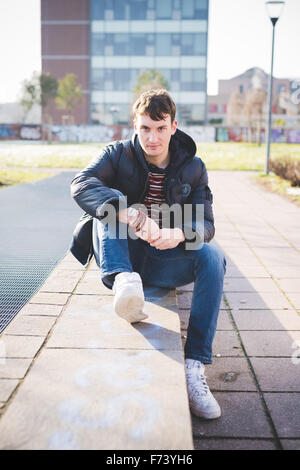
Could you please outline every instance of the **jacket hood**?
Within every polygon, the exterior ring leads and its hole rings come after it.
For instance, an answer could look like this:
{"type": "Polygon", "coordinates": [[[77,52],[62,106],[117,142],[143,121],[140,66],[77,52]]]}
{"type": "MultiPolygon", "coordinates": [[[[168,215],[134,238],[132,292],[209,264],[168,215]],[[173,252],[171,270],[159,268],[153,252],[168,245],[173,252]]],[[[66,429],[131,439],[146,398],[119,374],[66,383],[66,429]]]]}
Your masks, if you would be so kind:
{"type": "MultiPolygon", "coordinates": [[[[196,152],[196,145],[193,139],[189,135],[177,128],[176,132],[171,138],[169,146],[171,153],[171,160],[170,165],[172,168],[176,168],[195,156],[196,152]]],[[[132,143],[136,151],[138,157],[144,167],[147,168],[143,151],[137,134],[133,134],[132,139],[132,143]]]]}

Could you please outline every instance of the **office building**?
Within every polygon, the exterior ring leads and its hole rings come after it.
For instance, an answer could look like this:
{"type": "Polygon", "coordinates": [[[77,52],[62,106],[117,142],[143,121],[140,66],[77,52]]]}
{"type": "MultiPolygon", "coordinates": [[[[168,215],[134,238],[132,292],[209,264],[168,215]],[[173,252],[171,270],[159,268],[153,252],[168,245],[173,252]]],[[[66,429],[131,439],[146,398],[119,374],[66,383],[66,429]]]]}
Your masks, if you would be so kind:
{"type": "MultiPolygon", "coordinates": [[[[168,89],[177,104],[177,117],[181,123],[185,125],[206,123],[206,86],[208,14],[209,0],[41,0],[42,12],[42,70],[51,73],[59,79],[67,73],[75,73],[84,90],[84,100],[76,113],[76,123],[124,124],[128,125],[131,118],[131,110],[137,78],[142,71],[153,69],[160,71],[168,83],[168,89]]],[[[52,107],[52,114],[56,123],[61,123],[61,112],[52,107]]]]}

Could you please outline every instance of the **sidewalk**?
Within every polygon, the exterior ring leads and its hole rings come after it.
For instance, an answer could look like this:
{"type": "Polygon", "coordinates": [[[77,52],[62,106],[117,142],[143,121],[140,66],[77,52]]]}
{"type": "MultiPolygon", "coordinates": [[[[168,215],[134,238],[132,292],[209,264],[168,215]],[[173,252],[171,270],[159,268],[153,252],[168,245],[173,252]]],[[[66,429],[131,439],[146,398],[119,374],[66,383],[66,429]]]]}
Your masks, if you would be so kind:
{"type": "Polygon", "coordinates": [[[0,420],[0,449],[45,450],[84,450],[193,449],[192,430],[184,372],[184,361],[181,343],[180,324],[176,302],[175,290],[161,289],[149,286],[144,288],[146,301],[144,311],[150,316],[145,321],[131,325],[114,313],[112,291],[102,285],[98,268],[93,260],[85,271],[69,252],[46,281],[40,290],[18,314],[6,329],[0,339],[6,351],[6,358],[0,362],[0,402],[2,399],[2,416],[0,420]]]}
{"type": "MultiPolygon", "coordinates": [[[[126,423],[118,423],[118,417],[124,408],[130,389],[140,390],[149,379],[149,371],[162,367],[163,372],[176,367],[176,374],[166,381],[163,374],[155,385],[156,394],[155,403],[170,404],[170,414],[166,417],[171,425],[164,428],[164,422],[152,414],[145,423],[142,414],[136,416],[137,428],[131,428],[129,449],[138,433],[159,430],[173,446],[159,448],[188,449],[190,424],[186,409],[181,345],[173,292],[148,292],[148,298],[151,303],[151,325],[137,332],[134,355],[125,347],[129,332],[126,325],[119,326],[117,335],[113,324],[104,317],[110,312],[107,302],[111,292],[100,285],[94,262],[86,272],[69,254],[63,262],[50,277],[39,293],[33,298],[5,331],[8,356],[5,364],[0,365],[0,400],[3,414],[0,423],[0,447],[26,448],[30,435],[37,429],[44,433],[45,423],[55,429],[50,443],[54,449],[63,442],[65,448],[76,448],[76,439],[80,436],[81,442],[90,445],[89,438],[94,434],[104,440],[100,443],[106,448],[105,434],[107,426],[119,433],[126,428],[126,423]],[[103,385],[103,378],[109,376],[115,380],[119,377],[123,395],[122,401],[112,399],[108,412],[99,410],[99,402],[84,412],[86,397],[91,397],[91,386],[102,394],[110,395],[112,384],[103,385]],[[102,314],[102,335],[96,336],[95,342],[87,345],[85,341],[93,332],[102,314]],[[139,373],[132,377],[129,366],[123,375],[119,364],[132,364],[136,357],[139,373]],[[111,355],[106,369],[89,362],[91,358],[106,364],[108,347],[111,355]],[[76,400],[64,400],[75,385],[80,392],[76,400]],[[30,412],[43,395],[44,405],[34,415],[30,412]],[[44,416],[49,403],[59,415],[44,416]],[[70,424],[77,431],[76,435],[69,431],[70,424]],[[18,426],[18,433],[14,432],[14,419],[18,426]],[[62,395],[57,397],[57,383],[62,395]],[[161,340],[167,346],[161,349],[161,340]],[[176,405],[175,422],[173,405],[176,405]],[[86,315],[87,305],[90,316],[86,315]]],[[[237,450],[300,449],[300,228],[300,209],[277,195],[267,192],[252,181],[250,172],[209,172],[210,183],[214,196],[214,211],[216,222],[216,236],[213,242],[222,248],[227,258],[227,271],[214,348],[214,364],[205,367],[208,382],[222,409],[222,416],[219,420],[206,421],[193,417],[192,426],[195,449],[232,449],[237,450]]],[[[177,288],[177,296],[183,345],[185,340],[193,285],[177,288]]],[[[153,411],[153,401],[147,399],[143,406],[153,411]]],[[[125,421],[131,419],[130,410],[125,413],[125,421]]]]}
{"type": "MultiPolygon", "coordinates": [[[[214,211],[216,222],[216,235],[214,240],[225,252],[227,259],[227,270],[224,287],[224,300],[221,306],[217,331],[214,343],[214,364],[206,367],[208,382],[220,403],[223,413],[220,420],[206,422],[192,418],[195,449],[295,449],[300,450],[300,248],[300,208],[277,195],[266,191],[254,183],[249,172],[209,172],[210,183],[214,196],[214,211]]],[[[186,318],[192,293],[183,292],[178,298],[178,305],[186,318]]]]}

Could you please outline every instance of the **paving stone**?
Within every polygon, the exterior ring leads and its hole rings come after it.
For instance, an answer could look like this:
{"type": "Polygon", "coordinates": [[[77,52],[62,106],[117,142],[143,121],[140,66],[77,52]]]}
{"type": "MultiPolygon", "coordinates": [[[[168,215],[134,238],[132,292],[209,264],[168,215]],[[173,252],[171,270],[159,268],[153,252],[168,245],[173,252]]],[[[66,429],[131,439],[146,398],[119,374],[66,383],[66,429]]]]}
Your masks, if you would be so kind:
{"type": "Polygon", "coordinates": [[[300,365],[292,362],[291,358],[278,358],[251,358],[251,362],[262,391],[276,391],[281,392],[290,391],[295,391],[300,392],[300,365]]]}
{"type": "MultiPolygon", "coordinates": [[[[44,337],[36,336],[23,336],[10,335],[6,333],[1,336],[1,341],[3,342],[5,350],[5,358],[33,358],[38,351],[41,347],[45,339],[44,337]]],[[[1,350],[0,355],[1,357],[1,350]]]]}
{"type": "Polygon", "coordinates": [[[55,322],[57,317],[36,316],[22,315],[16,317],[9,325],[5,330],[5,334],[16,335],[29,335],[46,336],[55,322]]]}
{"type": "Polygon", "coordinates": [[[193,449],[192,437],[182,353],[171,350],[166,354],[159,351],[93,350],[43,350],[0,422],[0,449],[62,450],[81,449],[87,450],[108,449],[136,450],[141,449],[193,449]]]}
{"type": "MultiPolygon", "coordinates": [[[[220,310],[219,313],[217,327],[218,330],[233,330],[233,326],[230,319],[227,311],[225,310],[220,310]]],[[[190,316],[190,309],[181,309],[178,311],[180,322],[180,326],[181,330],[187,330],[190,316]]]]}
{"type": "Polygon", "coordinates": [[[18,314],[19,316],[21,315],[46,316],[55,316],[57,317],[61,312],[63,308],[64,307],[60,305],[44,304],[37,304],[27,303],[18,314]]]}
{"type": "Polygon", "coordinates": [[[293,293],[289,292],[288,294],[287,292],[287,296],[290,300],[296,309],[300,310],[300,293],[293,293]]]}
{"type": "Polygon", "coordinates": [[[193,416],[192,421],[193,432],[194,438],[211,436],[222,437],[242,437],[261,438],[265,437],[272,438],[273,436],[266,416],[258,393],[252,392],[224,392],[215,392],[214,395],[220,405],[223,414],[220,418],[212,420],[206,420],[193,416]]]}
{"type": "Polygon", "coordinates": [[[224,283],[224,293],[233,292],[258,292],[256,293],[265,292],[273,292],[280,293],[280,290],[273,280],[269,278],[253,278],[249,279],[243,278],[225,278],[224,283]]]}
{"type": "Polygon", "coordinates": [[[300,267],[290,266],[269,266],[268,269],[272,276],[279,280],[282,279],[287,279],[300,278],[300,267]]]}
{"type": "Polygon", "coordinates": [[[18,385],[19,381],[15,379],[0,379],[0,401],[2,402],[6,402],[9,398],[18,385]]]}
{"type": "Polygon", "coordinates": [[[237,292],[239,293],[231,292],[226,292],[225,295],[231,309],[285,309],[283,308],[289,309],[293,308],[284,295],[280,293],[275,293],[263,292],[259,293],[237,292]]]}
{"type": "Polygon", "coordinates": [[[210,389],[212,390],[251,391],[257,391],[256,386],[246,359],[242,357],[232,357],[228,358],[222,357],[214,358],[214,364],[206,365],[205,372],[210,389]]]}
{"type": "Polygon", "coordinates": [[[74,262],[62,261],[60,265],[64,270],[69,270],[74,271],[74,270],[83,272],[86,268],[78,262],[74,262]]]}
{"type": "Polygon", "coordinates": [[[66,255],[62,260],[60,264],[63,268],[64,267],[66,263],[72,264],[77,267],[83,267],[83,266],[74,256],[69,250],[66,255]]]}
{"type": "Polygon", "coordinates": [[[284,292],[289,293],[299,293],[300,289],[300,278],[294,278],[290,279],[281,279],[277,280],[278,283],[280,287],[284,292]]]}
{"type": "Polygon", "coordinates": [[[194,446],[195,450],[233,450],[237,451],[248,450],[276,450],[276,446],[274,442],[275,441],[263,439],[262,440],[248,439],[226,439],[206,438],[194,439],[194,446]]]}
{"type": "MultiPolygon", "coordinates": [[[[183,292],[179,294],[177,294],[177,304],[179,309],[187,309],[191,307],[192,299],[192,292],[183,292]]],[[[223,310],[227,308],[224,302],[223,297],[219,308],[223,310]]]]}
{"type": "Polygon", "coordinates": [[[239,267],[241,265],[245,265],[255,267],[260,267],[261,265],[259,261],[255,256],[250,248],[230,247],[226,247],[226,249],[224,250],[227,262],[227,264],[230,264],[235,265],[239,267]]]}
{"type": "Polygon", "coordinates": [[[257,267],[249,266],[243,266],[227,265],[225,278],[231,278],[229,277],[238,278],[270,278],[270,274],[267,272],[265,268],[261,266],[257,267]]]}
{"type": "Polygon", "coordinates": [[[0,379],[8,379],[23,378],[32,361],[31,359],[25,359],[15,358],[13,359],[7,358],[4,363],[0,362],[0,379]]]}
{"type": "Polygon", "coordinates": [[[181,330],[187,330],[190,316],[190,309],[180,309],[178,313],[179,315],[180,322],[180,326],[181,330]]]}
{"type": "Polygon", "coordinates": [[[185,292],[193,292],[194,288],[194,283],[189,283],[191,284],[187,284],[176,288],[176,294],[180,294],[182,292],[180,291],[185,292]]]}
{"type": "Polygon", "coordinates": [[[223,331],[217,330],[215,336],[213,343],[213,356],[219,355],[224,356],[244,356],[244,354],[238,339],[237,333],[234,331],[223,331]]]}
{"type": "Polygon", "coordinates": [[[264,397],[279,437],[300,438],[300,409],[299,405],[300,397],[300,393],[264,393],[264,397]]]}
{"type": "Polygon", "coordinates": [[[300,330],[300,315],[294,310],[278,310],[270,309],[268,310],[264,309],[260,310],[254,309],[256,310],[232,310],[231,313],[239,330],[300,330]]]}
{"type": "Polygon", "coordinates": [[[188,309],[191,307],[192,299],[192,292],[181,292],[183,293],[177,294],[177,304],[180,309],[188,309]]]}
{"type": "Polygon", "coordinates": [[[44,304],[46,304],[65,305],[68,300],[70,296],[70,294],[57,293],[51,293],[39,292],[36,294],[31,298],[29,303],[44,304]]]}
{"type": "Polygon", "coordinates": [[[240,257],[236,256],[235,257],[231,256],[228,255],[226,251],[225,250],[225,254],[228,268],[231,266],[240,269],[244,267],[245,269],[249,269],[250,267],[255,268],[257,269],[261,267],[261,263],[254,255],[251,257],[244,257],[241,255],[240,257]]]}
{"type": "Polygon", "coordinates": [[[73,271],[59,268],[56,268],[51,274],[40,289],[40,292],[46,292],[67,293],[71,293],[74,289],[82,276],[82,272],[77,270],[73,271]]]}
{"type": "Polygon", "coordinates": [[[300,331],[240,331],[240,335],[248,356],[266,356],[275,357],[280,356],[291,357],[294,350],[293,345],[295,341],[300,342],[300,331]]]}
{"type": "Polygon", "coordinates": [[[217,328],[217,330],[233,330],[233,328],[234,328],[228,313],[226,310],[222,310],[220,309],[218,317],[217,328]]]}
{"type": "Polygon", "coordinates": [[[176,306],[170,308],[162,307],[151,302],[145,302],[144,312],[149,315],[148,319],[132,325],[115,314],[111,298],[107,296],[100,297],[96,296],[82,296],[73,297],[62,316],[59,320],[48,342],[47,347],[99,348],[156,349],[181,349],[180,324],[176,306]]]}
{"type": "Polygon", "coordinates": [[[284,450],[300,450],[300,439],[292,439],[294,440],[288,439],[281,439],[281,444],[284,450]]]}
{"type": "Polygon", "coordinates": [[[265,247],[261,248],[256,248],[255,251],[259,257],[268,268],[271,266],[293,266],[297,268],[300,264],[300,254],[294,249],[290,247],[286,248],[287,247],[280,247],[280,249],[276,248],[270,248],[265,247]]]}
{"type": "Polygon", "coordinates": [[[275,248],[279,249],[284,248],[290,248],[290,244],[284,239],[280,237],[264,237],[266,236],[258,237],[253,236],[250,238],[247,237],[247,240],[250,245],[254,250],[254,251],[258,248],[275,248]]]}
{"type": "Polygon", "coordinates": [[[231,235],[227,237],[224,236],[220,237],[216,237],[216,241],[223,251],[226,251],[226,249],[231,247],[248,248],[248,244],[244,241],[242,237],[237,234],[235,235],[237,236],[231,236],[231,235]]]}
{"type": "Polygon", "coordinates": [[[79,284],[76,289],[76,294],[86,294],[107,295],[113,295],[112,290],[108,288],[102,283],[99,270],[93,270],[89,269],[84,276],[83,280],[79,284]]]}

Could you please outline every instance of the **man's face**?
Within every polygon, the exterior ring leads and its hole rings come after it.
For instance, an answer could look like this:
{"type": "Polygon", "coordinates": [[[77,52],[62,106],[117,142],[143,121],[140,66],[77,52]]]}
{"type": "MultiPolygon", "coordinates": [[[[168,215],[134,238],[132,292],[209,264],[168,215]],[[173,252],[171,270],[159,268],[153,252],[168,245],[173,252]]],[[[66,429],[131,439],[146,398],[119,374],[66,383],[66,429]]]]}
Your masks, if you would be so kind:
{"type": "Polygon", "coordinates": [[[171,137],[176,132],[177,122],[174,120],[172,124],[170,115],[165,115],[164,120],[156,121],[152,120],[148,114],[137,114],[134,125],[134,129],[138,136],[142,148],[146,155],[155,159],[163,158],[167,156],[171,137]]]}

